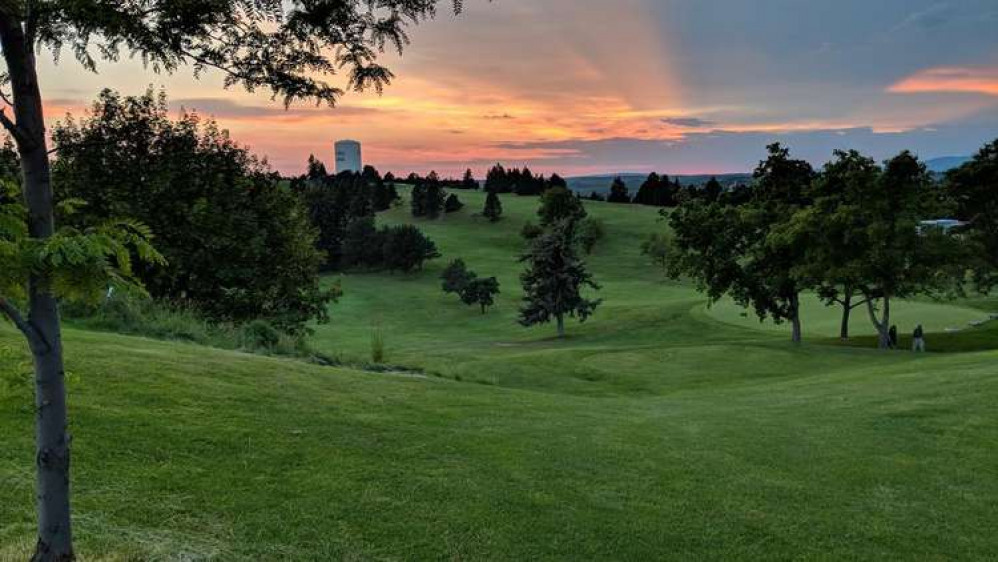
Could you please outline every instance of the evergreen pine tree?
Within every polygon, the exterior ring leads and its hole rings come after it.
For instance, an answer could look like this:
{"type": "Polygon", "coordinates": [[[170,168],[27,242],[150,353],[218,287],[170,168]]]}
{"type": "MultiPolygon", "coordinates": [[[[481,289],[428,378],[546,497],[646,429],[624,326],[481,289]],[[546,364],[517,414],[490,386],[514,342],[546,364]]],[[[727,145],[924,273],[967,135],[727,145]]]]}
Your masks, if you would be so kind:
{"type": "Polygon", "coordinates": [[[474,179],[473,173],[471,169],[467,169],[463,178],[462,183],[462,189],[471,190],[477,190],[479,187],[478,181],[474,179]]]}
{"type": "Polygon", "coordinates": [[[628,189],[621,177],[617,176],[613,181],[607,201],[611,203],[630,203],[631,201],[628,193],[628,189]]]}
{"type": "Polygon", "coordinates": [[[445,213],[453,213],[461,210],[464,206],[456,194],[452,194],[447,197],[444,208],[445,213]]]}
{"type": "Polygon", "coordinates": [[[520,325],[529,326],[556,321],[558,336],[565,337],[564,321],[565,316],[578,317],[582,322],[591,316],[601,301],[585,299],[582,293],[583,287],[589,287],[596,290],[600,288],[593,280],[584,263],[576,254],[575,225],[572,221],[563,220],[533,242],[528,252],[522,256],[520,261],[527,264],[527,270],[520,276],[525,295],[519,318],[520,325]]]}
{"type": "Polygon", "coordinates": [[[503,211],[501,202],[495,191],[489,191],[487,195],[483,212],[483,216],[489,219],[490,222],[496,222],[500,220],[503,211]]]}
{"type": "Polygon", "coordinates": [[[426,202],[427,196],[427,186],[421,182],[417,182],[411,190],[411,209],[413,217],[423,217],[428,215],[426,202]]]}

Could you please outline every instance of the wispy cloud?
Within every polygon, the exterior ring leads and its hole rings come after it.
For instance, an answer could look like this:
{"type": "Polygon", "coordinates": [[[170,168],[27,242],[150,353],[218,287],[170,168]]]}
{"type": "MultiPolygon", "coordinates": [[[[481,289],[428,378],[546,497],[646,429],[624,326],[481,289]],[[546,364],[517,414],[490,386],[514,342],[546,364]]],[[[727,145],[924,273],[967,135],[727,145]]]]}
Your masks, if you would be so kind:
{"type": "Polygon", "coordinates": [[[948,2],[941,2],[916,11],[908,15],[899,23],[895,27],[892,31],[900,31],[913,28],[928,30],[936,29],[945,25],[954,19],[957,13],[957,9],[948,2]]]}
{"type": "Polygon", "coordinates": [[[888,91],[894,93],[972,93],[998,96],[998,68],[966,67],[944,67],[923,70],[896,83],[889,87],[888,91]]]}
{"type": "Polygon", "coordinates": [[[662,122],[669,125],[686,128],[700,128],[714,126],[715,122],[694,117],[667,117],[661,119],[662,122]]]}

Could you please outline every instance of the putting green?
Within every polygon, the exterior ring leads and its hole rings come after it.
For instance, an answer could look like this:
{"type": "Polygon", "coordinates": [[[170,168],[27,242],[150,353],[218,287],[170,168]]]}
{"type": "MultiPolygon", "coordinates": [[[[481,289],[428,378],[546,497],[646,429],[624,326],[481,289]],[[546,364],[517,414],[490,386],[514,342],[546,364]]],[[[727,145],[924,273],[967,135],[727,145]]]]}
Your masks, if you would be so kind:
{"type": "MultiPolygon", "coordinates": [[[[892,323],[898,326],[900,333],[911,332],[917,324],[922,324],[928,333],[938,333],[969,328],[971,322],[988,319],[988,315],[982,311],[955,305],[918,301],[892,301],[892,323]]],[[[815,295],[808,294],[802,300],[802,323],[805,336],[835,337],[839,335],[842,308],[825,306],[815,295]]],[[[754,329],[770,331],[790,331],[787,324],[777,324],[769,320],[760,322],[753,311],[741,307],[729,299],[724,299],[709,308],[707,314],[714,319],[730,324],[754,329]]],[[[875,331],[865,305],[853,310],[850,325],[850,333],[855,336],[874,335],[875,331]]]]}

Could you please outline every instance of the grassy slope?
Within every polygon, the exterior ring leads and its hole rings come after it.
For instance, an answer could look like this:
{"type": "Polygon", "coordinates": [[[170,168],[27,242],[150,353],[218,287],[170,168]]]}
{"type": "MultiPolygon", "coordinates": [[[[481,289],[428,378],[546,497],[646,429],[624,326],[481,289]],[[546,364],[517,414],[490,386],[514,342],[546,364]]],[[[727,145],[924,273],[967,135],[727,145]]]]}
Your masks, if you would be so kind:
{"type": "MultiPolygon", "coordinates": [[[[78,331],[67,332],[74,438],[77,529],[81,552],[95,559],[241,560],[418,559],[985,559],[998,549],[998,474],[997,352],[916,355],[814,345],[791,349],[782,333],[717,322],[690,288],[663,282],[635,251],[638,237],[655,226],[652,210],[593,205],[610,225],[610,239],[591,260],[608,301],[591,323],[571,326],[568,342],[552,341],[550,327],[527,330],[515,325],[517,231],[536,201],[504,200],[510,219],[498,225],[479,224],[467,214],[424,226],[449,257],[462,256],[481,274],[498,274],[506,290],[499,308],[484,318],[439,292],[435,278],[446,259],[417,276],[352,275],[342,280],[348,295],[335,310],[335,324],[319,328],[316,345],[348,359],[366,359],[373,316],[387,333],[389,360],[445,375],[426,378],[370,374],[150,340],[78,331]]],[[[0,561],[27,551],[32,529],[31,416],[19,391],[0,390],[0,561]]],[[[0,327],[0,347],[21,349],[14,335],[0,327]]],[[[478,207],[478,194],[461,194],[478,207]]],[[[406,220],[398,210],[388,220],[406,220]]]]}

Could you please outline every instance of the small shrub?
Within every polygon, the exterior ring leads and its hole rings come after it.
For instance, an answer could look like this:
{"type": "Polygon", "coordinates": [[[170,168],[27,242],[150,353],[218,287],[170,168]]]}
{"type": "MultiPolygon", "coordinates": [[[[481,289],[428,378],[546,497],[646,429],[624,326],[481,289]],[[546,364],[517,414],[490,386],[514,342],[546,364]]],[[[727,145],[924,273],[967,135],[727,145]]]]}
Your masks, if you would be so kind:
{"type": "Polygon", "coordinates": [[[526,240],[531,241],[541,236],[544,232],[543,228],[528,221],[522,228],[520,234],[522,238],[526,240]]]}
{"type": "Polygon", "coordinates": [[[257,350],[264,349],[268,350],[276,348],[281,342],[281,333],[269,323],[263,320],[254,320],[242,327],[242,339],[244,347],[253,350],[257,350]]]}
{"type": "Polygon", "coordinates": [[[595,248],[596,244],[605,237],[606,230],[604,222],[600,219],[588,218],[580,222],[577,233],[577,239],[581,247],[586,254],[591,254],[595,248]]]}
{"type": "Polygon", "coordinates": [[[441,275],[442,283],[442,290],[446,293],[461,293],[468,284],[476,277],[475,273],[468,270],[465,263],[462,259],[454,259],[447,267],[441,275]]]}
{"type": "Polygon", "coordinates": [[[653,233],[641,243],[641,252],[652,260],[654,264],[668,272],[670,257],[672,254],[672,240],[667,234],[653,233]]]}
{"type": "Polygon", "coordinates": [[[450,194],[446,200],[445,205],[445,213],[449,213],[448,214],[460,211],[464,206],[456,194],[450,194]]]}
{"type": "Polygon", "coordinates": [[[380,364],[384,363],[385,357],[385,345],[383,333],[381,329],[376,327],[372,330],[371,339],[371,359],[374,364],[380,364]]]}

